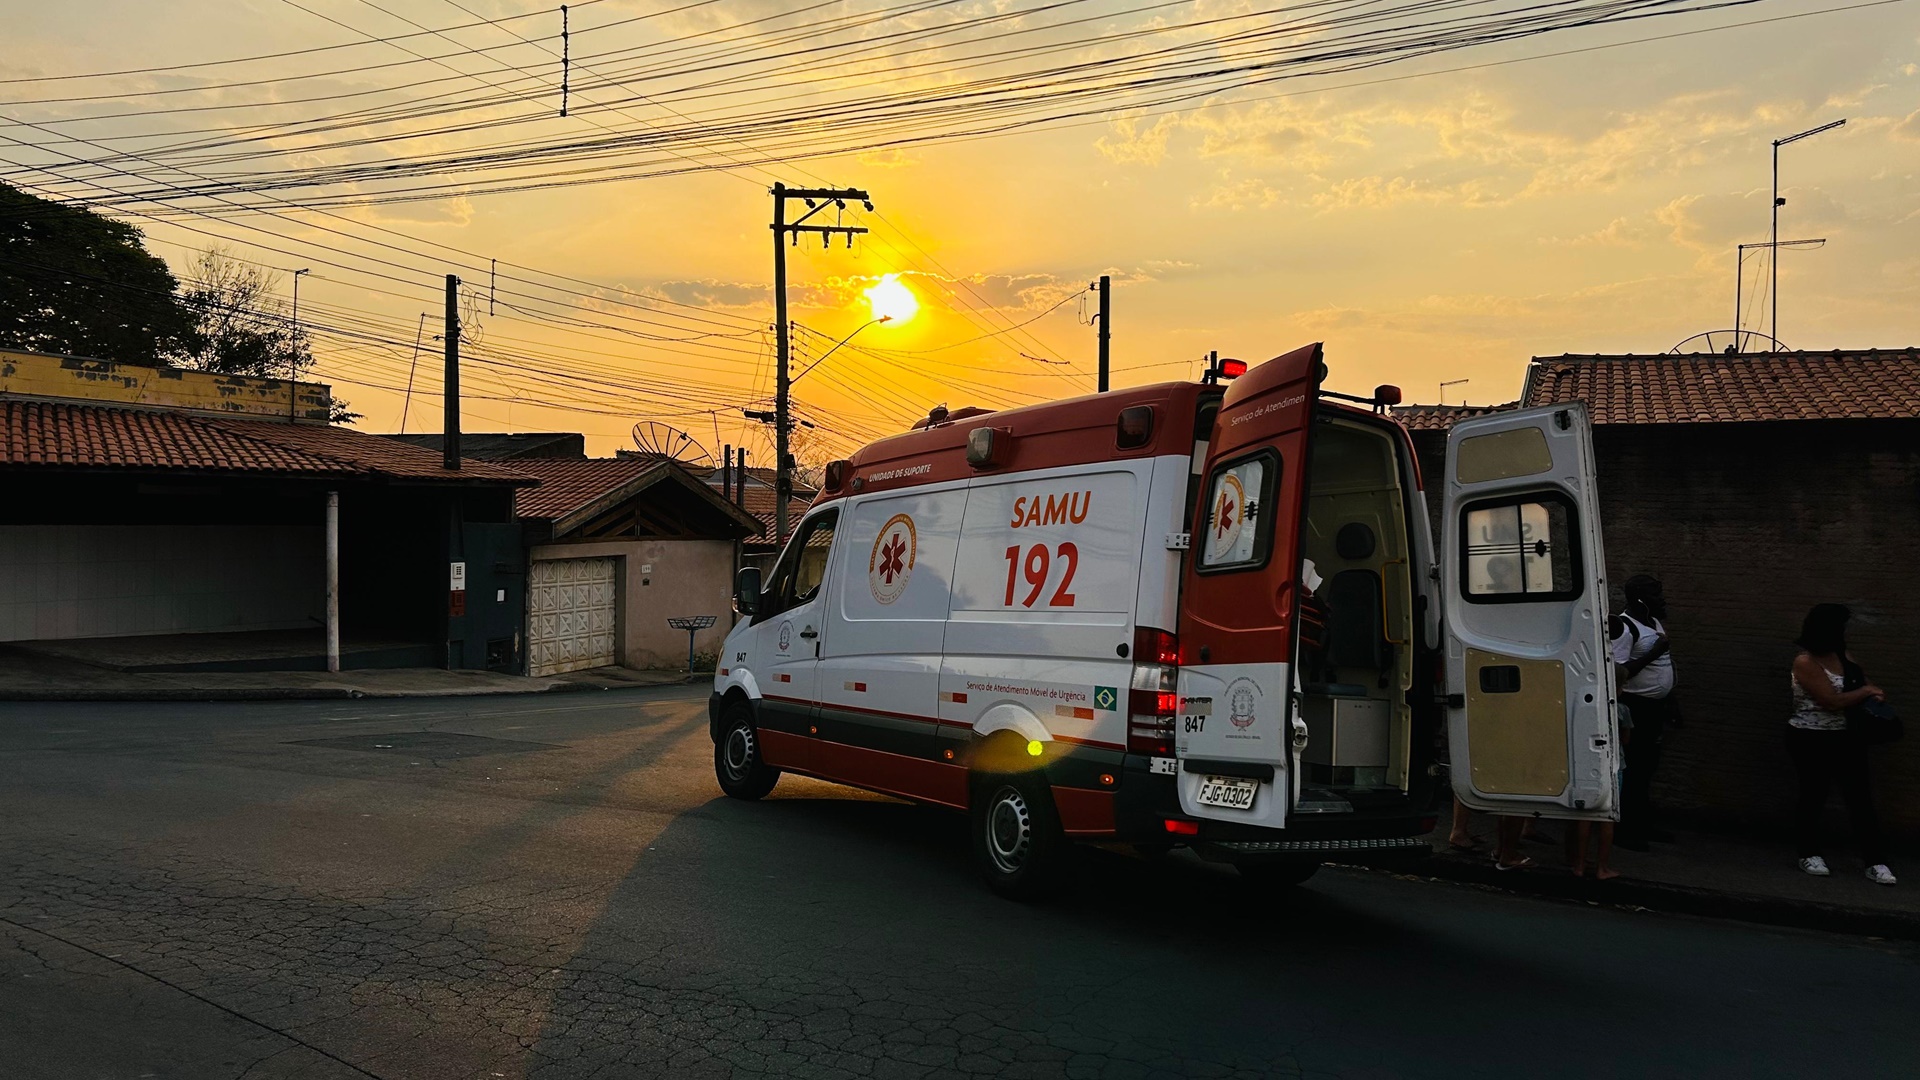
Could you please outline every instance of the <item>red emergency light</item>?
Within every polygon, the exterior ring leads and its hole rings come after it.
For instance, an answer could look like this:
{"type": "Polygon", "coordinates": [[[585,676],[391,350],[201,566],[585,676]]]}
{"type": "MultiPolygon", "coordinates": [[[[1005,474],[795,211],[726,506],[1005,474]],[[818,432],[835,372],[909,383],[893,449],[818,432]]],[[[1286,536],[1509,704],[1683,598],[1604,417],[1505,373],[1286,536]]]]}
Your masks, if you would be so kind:
{"type": "Polygon", "coordinates": [[[1248,368],[1247,361],[1236,359],[1224,358],[1219,361],[1217,373],[1220,378],[1229,380],[1237,378],[1247,373],[1248,368]]]}

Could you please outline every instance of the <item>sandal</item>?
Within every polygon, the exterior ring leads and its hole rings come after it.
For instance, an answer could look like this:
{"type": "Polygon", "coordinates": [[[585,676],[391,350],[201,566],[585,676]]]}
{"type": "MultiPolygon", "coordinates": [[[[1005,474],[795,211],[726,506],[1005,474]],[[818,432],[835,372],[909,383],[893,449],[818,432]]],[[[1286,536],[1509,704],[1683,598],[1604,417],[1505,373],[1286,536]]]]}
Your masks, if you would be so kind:
{"type": "Polygon", "coordinates": [[[1533,860],[1529,857],[1522,856],[1518,861],[1511,863],[1502,863],[1496,858],[1494,863],[1497,870],[1506,871],[1526,869],[1534,866],[1533,860]]]}
{"type": "Polygon", "coordinates": [[[1448,848],[1453,851],[1462,853],[1475,854],[1481,853],[1485,850],[1484,841],[1476,837],[1470,837],[1468,843],[1462,844],[1448,840],[1448,848]]]}

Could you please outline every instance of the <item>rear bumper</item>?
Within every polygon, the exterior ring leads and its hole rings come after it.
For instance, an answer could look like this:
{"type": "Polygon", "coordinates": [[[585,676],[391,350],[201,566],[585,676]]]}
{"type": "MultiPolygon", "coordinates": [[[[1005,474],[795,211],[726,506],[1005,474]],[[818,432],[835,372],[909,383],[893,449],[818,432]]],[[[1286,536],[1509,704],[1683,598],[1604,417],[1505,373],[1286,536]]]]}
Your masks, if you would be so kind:
{"type": "Polygon", "coordinates": [[[1128,842],[1185,843],[1204,857],[1233,861],[1316,858],[1353,862],[1413,861],[1432,854],[1431,846],[1423,838],[1435,825],[1430,811],[1412,797],[1392,799],[1389,803],[1343,813],[1297,813],[1289,816],[1285,827],[1277,829],[1187,816],[1179,806],[1175,776],[1149,772],[1149,758],[1128,754],[1116,799],[1116,838],[1128,842]],[[1195,828],[1195,833],[1173,833],[1166,828],[1169,821],[1195,828]]]}
{"type": "MultiPolygon", "coordinates": [[[[1238,863],[1260,861],[1287,861],[1307,859],[1376,865],[1391,865],[1424,860],[1433,854],[1432,845],[1420,836],[1362,839],[1285,839],[1277,840],[1206,842],[1193,845],[1197,853],[1208,860],[1238,863]]],[[[1293,828],[1278,831],[1291,836],[1293,828]]]]}

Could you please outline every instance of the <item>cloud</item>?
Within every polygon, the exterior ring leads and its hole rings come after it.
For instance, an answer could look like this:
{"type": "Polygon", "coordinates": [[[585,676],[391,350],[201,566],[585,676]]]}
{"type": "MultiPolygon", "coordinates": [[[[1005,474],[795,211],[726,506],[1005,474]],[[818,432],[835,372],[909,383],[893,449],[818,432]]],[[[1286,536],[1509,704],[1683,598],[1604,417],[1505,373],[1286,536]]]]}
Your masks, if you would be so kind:
{"type": "MultiPolygon", "coordinates": [[[[1770,223],[1768,208],[1769,189],[1742,193],[1680,196],[1656,211],[1655,218],[1668,228],[1672,240],[1681,246],[1705,252],[1722,253],[1739,244],[1765,241],[1770,223]]],[[[1796,239],[1811,233],[1823,235],[1848,224],[1850,213],[1819,188],[1792,188],[1783,190],[1783,239],[1796,239]]]]}
{"type": "Polygon", "coordinates": [[[1281,193],[1264,180],[1254,176],[1216,186],[1195,196],[1192,201],[1193,207],[1232,211],[1236,212],[1251,209],[1266,209],[1281,200],[1281,193]]]}
{"type": "Polygon", "coordinates": [[[1567,238],[1555,237],[1542,237],[1539,242],[1544,246],[1561,247],[1638,247],[1649,238],[1650,232],[1647,223],[1626,217],[1619,217],[1614,219],[1601,229],[1567,238]]]}
{"type": "Polygon", "coordinates": [[[1421,339],[1469,341],[1477,347],[1502,346],[1512,342],[1541,342],[1563,338],[1565,327],[1590,321],[1598,311],[1623,311],[1657,317],[1675,305],[1691,303],[1692,278],[1661,276],[1628,280],[1562,292],[1521,295],[1489,294],[1432,294],[1409,303],[1384,307],[1330,306],[1296,313],[1293,320],[1309,333],[1335,335],[1369,331],[1412,336],[1421,339]]]}
{"type": "Polygon", "coordinates": [[[917,166],[921,160],[902,149],[894,148],[866,152],[859,155],[858,160],[862,165],[875,168],[899,168],[917,166]]]}
{"type": "Polygon", "coordinates": [[[1892,135],[1897,138],[1908,140],[1920,141],[1920,109],[1907,116],[1892,128],[1892,135]]]}
{"type": "MultiPolygon", "coordinates": [[[[916,271],[901,272],[899,278],[923,298],[937,297],[959,308],[987,308],[1009,312],[1036,312],[1046,310],[1073,294],[1084,291],[1090,281],[1104,271],[1118,283],[1131,284],[1154,280],[1159,274],[1146,268],[1130,270],[1112,269],[1071,276],[1049,272],[982,274],[954,276],[916,271]]],[[[666,281],[647,287],[634,295],[708,308],[767,310],[773,301],[770,283],[703,279],[666,281]]],[[[793,308],[815,310],[840,309],[853,305],[882,275],[849,275],[789,287],[789,303],[793,308]]],[[[1172,269],[1192,269],[1193,263],[1165,263],[1172,269]]]]}

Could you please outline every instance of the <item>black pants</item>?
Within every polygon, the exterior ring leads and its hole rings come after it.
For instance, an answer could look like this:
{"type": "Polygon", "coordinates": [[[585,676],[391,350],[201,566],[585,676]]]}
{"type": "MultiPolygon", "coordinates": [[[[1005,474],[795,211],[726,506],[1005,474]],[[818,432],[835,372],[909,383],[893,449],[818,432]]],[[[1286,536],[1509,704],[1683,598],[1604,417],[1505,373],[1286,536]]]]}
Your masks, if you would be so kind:
{"type": "Polygon", "coordinates": [[[1619,831],[1621,837],[1630,842],[1641,839],[1654,826],[1650,792],[1652,781],[1659,764],[1664,736],[1675,707],[1674,697],[1650,698],[1622,692],[1619,700],[1627,705],[1633,721],[1632,731],[1626,742],[1619,831]]]}
{"type": "Polygon", "coordinates": [[[1883,842],[1869,787],[1866,742],[1849,732],[1788,728],[1787,745],[1799,776],[1796,812],[1796,840],[1800,857],[1821,855],[1821,819],[1831,788],[1837,785],[1848,810],[1855,842],[1868,866],[1885,862],[1883,842]]]}

